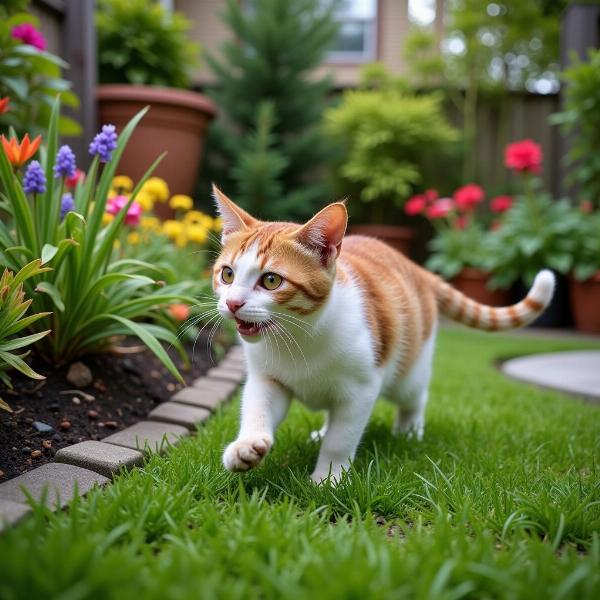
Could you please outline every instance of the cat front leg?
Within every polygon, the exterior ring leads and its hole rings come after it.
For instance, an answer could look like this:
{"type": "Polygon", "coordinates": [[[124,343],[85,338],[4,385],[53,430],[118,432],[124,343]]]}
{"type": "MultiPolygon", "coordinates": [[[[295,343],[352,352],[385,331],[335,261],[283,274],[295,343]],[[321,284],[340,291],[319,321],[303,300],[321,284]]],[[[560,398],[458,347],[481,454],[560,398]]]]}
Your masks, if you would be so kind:
{"type": "Polygon", "coordinates": [[[273,444],[275,429],[285,416],[289,406],[289,394],[285,388],[275,381],[265,377],[251,373],[244,387],[242,397],[240,430],[237,439],[228,445],[223,454],[223,465],[230,471],[239,472],[246,471],[259,465],[263,458],[270,450],[273,444]]]}
{"type": "Polygon", "coordinates": [[[321,483],[329,477],[331,481],[335,482],[339,481],[343,470],[347,470],[355,455],[359,443],[369,419],[379,392],[379,385],[375,390],[361,387],[354,390],[351,398],[334,404],[329,410],[327,428],[325,432],[316,466],[311,476],[312,482],[321,483]]]}

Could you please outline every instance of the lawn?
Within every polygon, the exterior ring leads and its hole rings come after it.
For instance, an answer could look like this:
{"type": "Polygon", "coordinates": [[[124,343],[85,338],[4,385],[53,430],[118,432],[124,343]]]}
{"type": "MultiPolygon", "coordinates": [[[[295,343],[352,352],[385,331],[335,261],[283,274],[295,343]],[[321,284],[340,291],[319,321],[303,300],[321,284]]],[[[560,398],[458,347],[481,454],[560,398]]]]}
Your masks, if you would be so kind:
{"type": "Polygon", "coordinates": [[[193,438],[183,442],[166,457],[153,456],[142,469],[118,477],[113,485],[74,503],[68,512],[52,514],[39,507],[33,516],[0,538],[0,598],[245,598],[283,597],[288,598],[600,598],[600,410],[561,395],[505,379],[493,366],[495,358],[524,353],[582,347],[583,343],[482,334],[453,329],[441,331],[424,442],[418,443],[391,436],[392,406],[380,400],[362,443],[350,478],[337,487],[314,487],[307,479],[319,449],[306,440],[321,418],[296,404],[278,434],[274,451],[257,471],[242,476],[227,474],[220,465],[221,448],[236,434],[238,404],[229,405],[193,438]]]}

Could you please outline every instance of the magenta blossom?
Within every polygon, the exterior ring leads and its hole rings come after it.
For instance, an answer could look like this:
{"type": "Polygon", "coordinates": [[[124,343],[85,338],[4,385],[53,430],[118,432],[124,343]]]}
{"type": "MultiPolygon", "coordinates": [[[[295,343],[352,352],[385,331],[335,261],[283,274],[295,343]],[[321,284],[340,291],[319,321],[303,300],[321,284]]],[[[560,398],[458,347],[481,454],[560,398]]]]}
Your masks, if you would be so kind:
{"type": "Polygon", "coordinates": [[[42,51],[46,50],[47,46],[47,42],[43,35],[35,26],[30,23],[23,23],[12,28],[11,33],[12,37],[21,41],[25,44],[33,46],[42,51]]]}
{"type": "MultiPolygon", "coordinates": [[[[125,217],[124,221],[126,225],[133,227],[138,226],[142,212],[142,208],[141,205],[134,201],[129,208],[125,217]]],[[[125,207],[129,200],[126,196],[119,195],[112,198],[107,202],[106,212],[113,215],[117,214],[125,207]]]]}
{"type": "Polygon", "coordinates": [[[454,202],[452,198],[439,198],[432,204],[426,209],[426,216],[432,220],[446,217],[454,210],[455,206],[454,202]]]}

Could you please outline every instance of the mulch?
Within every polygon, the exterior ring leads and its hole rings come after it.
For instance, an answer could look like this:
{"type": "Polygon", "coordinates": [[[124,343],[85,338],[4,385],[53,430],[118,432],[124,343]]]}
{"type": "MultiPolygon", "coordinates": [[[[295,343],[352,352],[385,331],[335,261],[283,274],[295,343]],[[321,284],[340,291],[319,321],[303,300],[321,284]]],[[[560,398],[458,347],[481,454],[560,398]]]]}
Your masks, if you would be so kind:
{"type": "MultiPolygon", "coordinates": [[[[153,408],[183,387],[148,350],[123,356],[103,355],[85,357],[81,360],[91,371],[93,379],[91,384],[78,390],[65,379],[70,364],[56,368],[34,357],[31,363],[34,370],[47,377],[42,381],[32,380],[12,371],[13,391],[0,384],[0,396],[10,405],[14,412],[10,413],[0,410],[0,483],[50,461],[59,449],[86,440],[99,440],[144,419],[153,408]]],[[[175,351],[168,351],[188,385],[214,365],[217,358],[209,355],[205,339],[199,338],[196,345],[190,370],[184,371],[180,358],[175,351]]],[[[192,358],[192,347],[188,353],[192,358]]]]}

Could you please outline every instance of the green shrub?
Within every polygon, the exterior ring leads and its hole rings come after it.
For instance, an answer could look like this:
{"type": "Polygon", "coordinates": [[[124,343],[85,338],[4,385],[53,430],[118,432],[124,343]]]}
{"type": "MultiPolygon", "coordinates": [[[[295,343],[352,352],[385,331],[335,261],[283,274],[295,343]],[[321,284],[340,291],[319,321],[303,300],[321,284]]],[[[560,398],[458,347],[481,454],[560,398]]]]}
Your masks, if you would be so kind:
{"type": "MultiPolygon", "coordinates": [[[[48,330],[25,336],[16,336],[41,318],[47,317],[48,313],[38,313],[24,317],[32,302],[31,298],[25,301],[25,293],[23,289],[23,281],[49,270],[41,267],[41,263],[39,259],[26,265],[16,274],[6,269],[0,278],[0,380],[7,388],[12,388],[11,380],[6,371],[13,368],[34,379],[44,379],[44,377],[31,369],[23,359],[28,353],[16,354],[15,351],[26,347],[40,340],[48,334],[48,330]]],[[[11,410],[8,404],[0,397],[0,409],[11,410]]]]}
{"type": "Polygon", "coordinates": [[[100,83],[128,83],[187,88],[190,83],[190,72],[199,63],[200,46],[186,38],[191,23],[179,12],[168,13],[158,2],[146,0],[99,0],[96,18],[98,41],[99,77],[100,83]]]}
{"type": "Polygon", "coordinates": [[[5,152],[0,152],[0,180],[5,198],[0,205],[11,217],[8,223],[0,223],[0,264],[16,271],[25,263],[37,258],[53,269],[24,282],[27,295],[32,297],[35,312],[53,312],[31,326],[29,330],[52,329],[52,333],[36,344],[36,350],[53,363],[62,364],[84,354],[99,352],[110,348],[113,336],[133,335],[140,338],[176,377],[180,375],[158,340],[174,345],[184,355],[183,348],[172,332],[151,322],[155,314],[172,302],[194,303],[194,299],[186,294],[190,287],[186,282],[165,286],[162,268],[142,261],[127,259],[115,259],[113,249],[123,231],[123,225],[138,192],[160,159],[156,161],[134,189],[129,199],[108,225],[102,225],[111,185],[119,160],[136,125],[144,115],[145,110],[137,114],[122,131],[112,157],[103,147],[102,157],[96,154],[84,181],[77,184],[70,210],[66,213],[64,201],[65,177],[55,178],[54,169],[57,152],[57,128],[59,107],[58,100],[53,110],[42,164],[45,175],[45,191],[38,193],[26,193],[20,169],[10,163],[5,152]]]}

